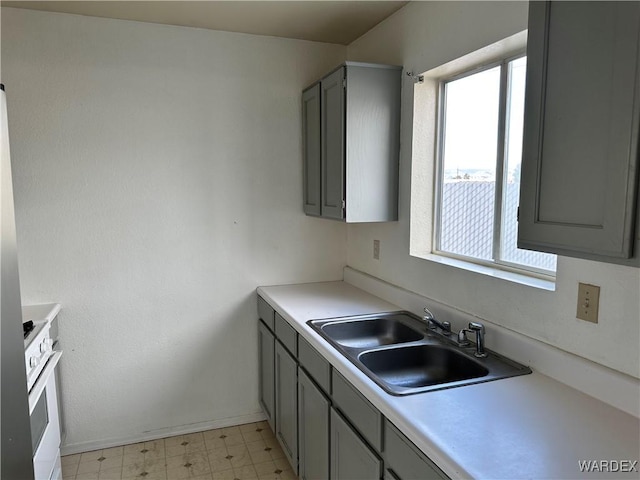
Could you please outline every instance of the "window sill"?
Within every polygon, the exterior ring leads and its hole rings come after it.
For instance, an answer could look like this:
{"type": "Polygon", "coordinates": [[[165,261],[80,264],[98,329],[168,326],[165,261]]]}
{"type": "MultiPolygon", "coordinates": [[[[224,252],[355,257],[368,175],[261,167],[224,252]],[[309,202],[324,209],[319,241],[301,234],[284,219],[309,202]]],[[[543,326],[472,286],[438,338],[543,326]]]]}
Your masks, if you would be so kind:
{"type": "Polygon", "coordinates": [[[540,278],[497,268],[478,264],[458,259],[435,254],[428,254],[424,255],[412,255],[432,262],[433,262],[492,277],[497,278],[515,283],[549,291],[555,291],[556,284],[555,281],[540,278]]]}

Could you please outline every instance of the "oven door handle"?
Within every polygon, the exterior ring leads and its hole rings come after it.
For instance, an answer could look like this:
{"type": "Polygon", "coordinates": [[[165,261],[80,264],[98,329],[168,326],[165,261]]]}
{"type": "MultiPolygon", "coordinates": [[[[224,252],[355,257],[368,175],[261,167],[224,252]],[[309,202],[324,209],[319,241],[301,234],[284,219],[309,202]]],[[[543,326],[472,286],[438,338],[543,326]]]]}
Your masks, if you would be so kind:
{"type": "Polygon", "coordinates": [[[62,351],[54,351],[54,354],[49,359],[46,366],[41,373],[38,379],[29,392],[29,414],[31,415],[43,391],[44,391],[51,376],[54,372],[57,365],[62,355],[62,351]]]}

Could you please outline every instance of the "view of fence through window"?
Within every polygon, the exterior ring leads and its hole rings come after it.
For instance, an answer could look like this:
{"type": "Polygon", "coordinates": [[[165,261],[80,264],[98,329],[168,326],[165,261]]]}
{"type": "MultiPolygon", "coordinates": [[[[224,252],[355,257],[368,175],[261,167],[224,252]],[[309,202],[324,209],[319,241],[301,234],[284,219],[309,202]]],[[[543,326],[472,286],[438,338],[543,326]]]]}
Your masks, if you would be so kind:
{"type": "Polygon", "coordinates": [[[522,146],[526,57],[521,57],[496,66],[444,83],[444,91],[440,180],[439,251],[496,263],[550,272],[556,272],[556,256],[517,248],[517,210],[519,199],[522,146]],[[501,113],[500,106],[501,93],[506,97],[506,108],[501,113]],[[501,169],[503,173],[499,179],[501,189],[496,188],[496,176],[501,169]],[[506,82],[502,83],[503,69],[506,69],[506,82]],[[504,145],[499,145],[499,138],[504,138],[504,145]],[[501,123],[505,131],[500,132],[501,123]],[[499,121],[502,114],[505,121],[499,121]]]}

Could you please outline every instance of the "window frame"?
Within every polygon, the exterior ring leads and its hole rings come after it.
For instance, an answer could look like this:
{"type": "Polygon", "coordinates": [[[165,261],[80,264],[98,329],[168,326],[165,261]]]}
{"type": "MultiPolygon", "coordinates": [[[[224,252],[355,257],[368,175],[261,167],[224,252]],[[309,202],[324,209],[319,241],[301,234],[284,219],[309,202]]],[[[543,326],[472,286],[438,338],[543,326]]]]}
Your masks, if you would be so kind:
{"type": "Polygon", "coordinates": [[[434,175],[433,224],[432,253],[438,255],[484,266],[554,281],[556,277],[557,268],[553,271],[528,265],[511,262],[501,259],[502,227],[503,221],[502,214],[505,191],[504,186],[507,172],[505,172],[506,142],[508,126],[507,121],[507,101],[510,93],[509,74],[509,63],[526,56],[526,47],[494,60],[478,64],[453,75],[444,76],[438,79],[436,107],[436,153],[434,175]],[[442,209],[444,174],[444,145],[446,130],[446,84],[464,78],[495,68],[500,66],[500,73],[497,146],[495,175],[494,212],[492,244],[492,260],[488,260],[441,250],[442,209]]]}

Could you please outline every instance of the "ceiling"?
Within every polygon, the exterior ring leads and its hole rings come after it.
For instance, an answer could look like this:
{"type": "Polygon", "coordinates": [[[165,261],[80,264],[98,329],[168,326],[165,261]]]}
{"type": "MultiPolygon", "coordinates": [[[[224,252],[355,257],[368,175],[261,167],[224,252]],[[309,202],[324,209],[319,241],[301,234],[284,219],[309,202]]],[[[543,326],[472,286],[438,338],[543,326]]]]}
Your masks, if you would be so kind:
{"type": "Polygon", "coordinates": [[[147,22],[282,37],[347,45],[408,3],[403,1],[161,1],[1,1],[2,6],[147,22]]]}

